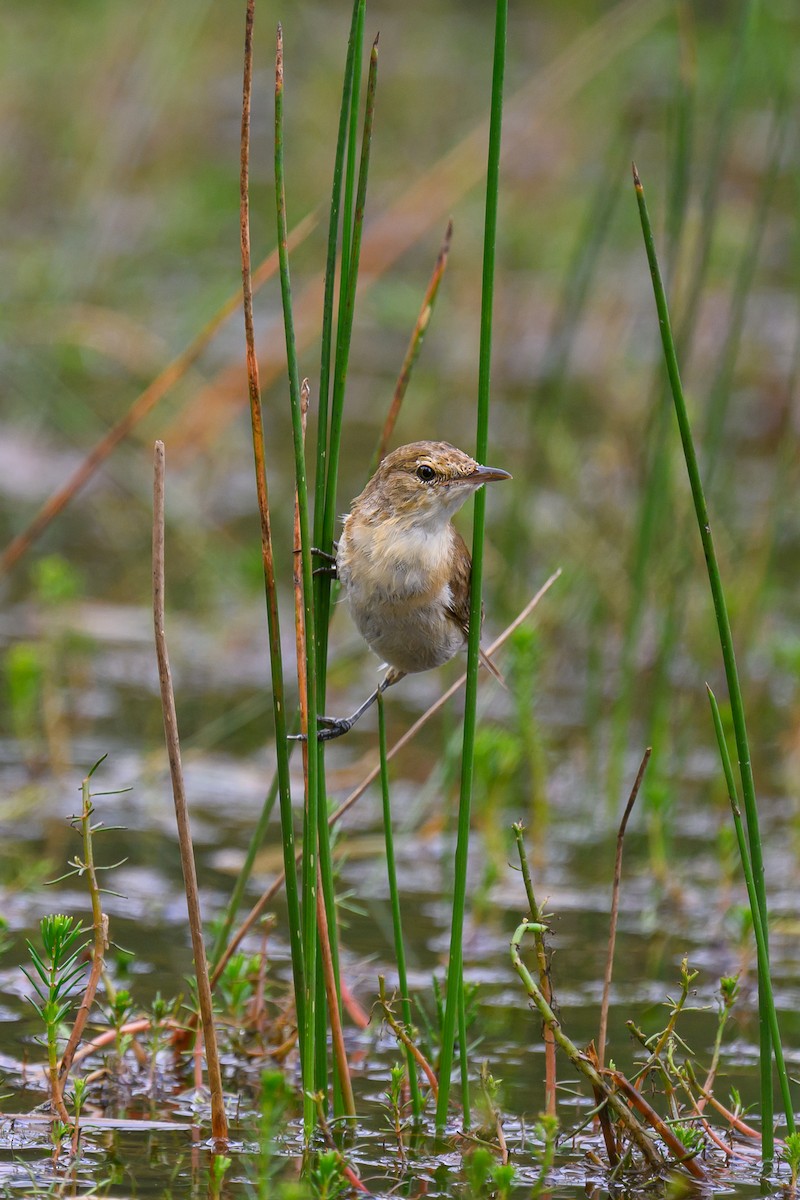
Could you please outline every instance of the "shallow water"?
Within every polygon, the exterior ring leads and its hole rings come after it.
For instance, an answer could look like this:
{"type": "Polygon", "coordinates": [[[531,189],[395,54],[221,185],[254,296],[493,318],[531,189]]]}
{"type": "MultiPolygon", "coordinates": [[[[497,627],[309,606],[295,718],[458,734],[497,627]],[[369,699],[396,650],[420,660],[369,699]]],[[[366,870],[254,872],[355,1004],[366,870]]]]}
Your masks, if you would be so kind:
{"type": "MultiPolygon", "coordinates": [[[[42,888],[80,848],[66,818],[77,810],[79,779],[124,710],[133,714],[126,746],[115,745],[93,780],[96,797],[97,818],[115,829],[95,839],[100,862],[122,862],[106,880],[112,943],[134,957],[116,985],[131,988],[136,1009],[146,1008],[157,991],[168,997],[184,989],[191,962],[170,792],[163,751],[137,748],[139,713],[157,717],[154,676],[145,639],[146,611],[107,611],[116,636],[106,643],[99,622],[90,653],[96,712],[113,714],[107,731],[97,715],[91,737],[70,743],[76,763],[58,778],[14,760],[14,745],[8,741],[2,769],[3,905],[14,943],[3,960],[0,1047],[6,1066],[6,1112],[24,1113],[45,1101],[35,1073],[20,1064],[43,1059],[23,974],[25,936],[36,942],[38,918],[60,910],[90,919],[86,897],[77,879],[42,888]]],[[[533,811],[517,776],[498,792],[477,787],[469,882],[473,905],[465,931],[465,977],[478,986],[470,1056],[474,1077],[483,1060],[496,1080],[521,1196],[539,1174],[524,1140],[543,1104],[543,1051],[539,1019],[530,1011],[509,959],[509,938],[527,910],[509,825],[524,819],[536,893],[551,915],[552,977],[563,1028],[579,1046],[596,1037],[606,952],[617,817],[600,796],[590,806],[585,739],[574,730],[567,688],[547,714],[548,737],[559,750],[548,755],[547,796],[533,811]]],[[[666,1024],[666,997],[678,995],[681,958],[699,972],[678,1029],[700,1065],[710,1059],[716,1030],[719,977],[743,971],[741,993],[725,1035],[717,1095],[737,1088],[746,1107],[757,1103],[758,1035],[752,952],[731,911],[744,892],[717,849],[725,814],[716,795],[714,758],[699,750],[687,753],[683,778],[676,781],[667,873],[657,878],[649,847],[647,805],[635,810],[626,842],[607,1057],[630,1076],[641,1057],[624,1024],[631,1019],[649,1035],[666,1024]]],[[[166,1195],[165,1166],[176,1172],[167,1187],[171,1196],[194,1194],[208,1170],[207,1127],[191,1128],[192,1118],[208,1111],[186,1075],[169,1077],[155,1095],[129,1055],[94,1095],[89,1112],[134,1124],[84,1133],[86,1152],[77,1169],[78,1180],[98,1180],[122,1165],[109,1194],[166,1195]],[[187,1122],[184,1133],[166,1134],[153,1118],[187,1122]]],[[[433,729],[392,768],[395,839],[411,989],[431,1015],[431,977],[441,976],[450,936],[448,890],[454,844],[454,793],[434,762],[437,736],[433,729]]],[[[268,749],[232,753],[187,747],[184,765],[205,919],[223,908],[269,782],[273,759],[268,749]]],[[[391,917],[382,848],[379,796],[373,786],[346,816],[337,844],[343,978],[368,1013],[376,998],[379,973],[394,987],[391,917]]],[[[374,1015],[367,1031],[347,1031],[360,1123],[348,1156],[378,1195],[399,1178],[443,1197],[466,1186],[461,1151],[423,1139],[404,1165],[386,1128],[385,1093],[390,1065],[399,1058],[395,1041],[374,1015]]],[[[800,1061],[800,969],[795,950],[795,850],[787,836],[787,802],[774,796],[763,805],[763,830],[773,923],[773,976],[791,1073],[800,1061]]],[[[569,1131],[581,1124],[591,1100],[564,1060],[559,1065],[562,1143],[549,1189],[568,1197],[605,1183],[603,1168],[586,1166],[587,1137],[570,1150],[569,1131]]],[[[262,1063],[229,1046],[223,1057],[237,1149],[228,1180],[233,1189],[254,1170],[252,1121],[262,1063]]],[[[219,707],[219,681],[203,663],[205,638],[192,623],[174,619],[178,696],[188,687],[181,663],[191,663],[191,713],[219,707]]],[[[46,1128],[4,1124],[4,1186],[14,1191],[31,1172],[50,1180],[46,1128]]],[[[375,732],[371,720],[327,753],[333,801],[347,794],[373,761],[375,732]]],[[[224,681],[230,707],[248,704],[252,661],[241,630],[242,654],[225,660],[224,681]]],[[[269,937],[269,974],[280,991],[289,981],[289,960],[280,898],[271,907],[279,923],[269,937]]],[[[247,895],[247,908],[279,867],[278,824],[273,820],[247,895]]],[[[395,733],[411,722],[415,700],[436,690],[432,676],[389,701],[389,719],[395,733]]],[[[757,1186],[757,1164],[742,1160],[717,1173],[715,1188],[747,1194],[757,1186]]],[[[510,699],[489,679],[482,686],[485,728],[508,709],[510,699]]],[[[66,624],[90,627],[94,612],[77,607],[66,624]]],[[[300,1152],[299,1129],[294,1125],[283,1152],[300,1152]]],[[[244,944],[257,950],[260,935],[244,944]]]]}

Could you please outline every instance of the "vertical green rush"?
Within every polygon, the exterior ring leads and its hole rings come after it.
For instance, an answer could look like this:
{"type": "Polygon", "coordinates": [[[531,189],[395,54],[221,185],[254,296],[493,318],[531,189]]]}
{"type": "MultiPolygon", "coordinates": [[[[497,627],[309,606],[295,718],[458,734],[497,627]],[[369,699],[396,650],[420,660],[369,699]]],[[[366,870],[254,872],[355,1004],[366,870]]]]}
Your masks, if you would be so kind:
{"type": "MultiPolygon", "coordinates": [[[[354,75],[355,48],[360,39],[359,28],[363,28],[363,18],[358,15],[363,12],[364,0],[354,0],[347,54],[344,73],[331,194],[323,304],[320,369],[318,407],[314,526],[315,545],[324,550],[330,550],[323,543],[323,529],[328,451],[328,425],[336,264],[344,157],[347,142],[348,120],[354,75]]],[[[324,576],[318,576],[318,584],[325,582],[324,576]]],[[[318,601],[317,611],[322,612],[318,601]]]]}
{"type": "MultiPolygon", "coordinates": [[[[739,765],[755,891],[765,941],[768,949],[768,918],[758,812],[742,695],[729,617],[683,391],[667,303],[642,183],[634,164],[633,178],[645,246],[653,287],[665,359],[708,575],[730,701],[739,765]]],[[[759,1002],[762,1144],[762,1155],[765,1162],[771,1160],[774,1155],[771,1034],[765,990],[768,985],[759,970],[759,1002]]]]}
{"type": "MultiPolygon", "coordinates": [[[[314,545],[326,551],[332,548],[324,539],[324,516],[328,454],[328,436],[335,281],[343,169],[352,96],[358,96],[357,79],[360,75],[365,0],[354,0],[343,80],[330,203],[323,308],[318,409],[314,511],[314,545]]],[[[327,800],[324,767],[324,751],[318,751],[319,757],[317,808],[320,868],[328,926],[330,953],[338,992],[339,964],[335,896],[327,819],[327,800]]],[[[323,575],[314,578],[315,639],[311,646],[316,657],[317,712],[322,711],[325,703],[328,618],[330,603],[330,580],[323,575]]],[[[324,1021],[317,1019],[315,1078],[317,1087],[323,1087],[327,1070],[327,1039],[323,1037],[324,1021]]],[[[343,1115],[345,1107],[334,1055],[334,1114],[343,1115]]],[[[318,1003],[321,1015],[325,1016],[325,993],[318,987],[318,1003]]]]}
{"type": "Polygon", "coordinates": [[[795,1133],[795,1126],[792,1099],[783,1051],[769,968],[767,937],[761,919],[761,915],[739,807],[737,790],[721,717],[715,695],[707,683],[707,689],[714,727],[730,802],[743,872],[745,879],[752,917],[757,950],[759,979],[765,980],[764,994],[767,1003],[772,1042],[788,1132],[795,1133]]]}
{"type": "MultiPolygon", "coordinates": [[[[355,211],[350,232],[343,242],[350,250],[344,250],[340,292],[345,298],[338,322],[326,478],[322,541],[322,549],[332,547],[336,508],[336,492],[347,364],[352,331],[374,116],[378,57],[377,39],[371,51],[355,211]]],[[[320,765],[317,778],[318,792],[316,807],[318,826],[320,869],[329,929],[334,973],[338,982],[338,950],[333,872],[327,817],[323,747],[317,747],[320,765]]],[[[331,582],[323,577],[319,591],[320,607],[317,613],[317,629],[313,641],[316,656],[318,708],[324,702],[327,648],[327,633],[331,582]]],[[[363,21],[363,4],[354,12],[353,53],[351,88],[351,116],[358,99],[357,68],[363,21]]],[[[336,1073],[334,1079],[334,1109],[337,1116],[344,1113],[342,1093],[336,1073]]],[[[355,138],[351,136],[350,157],[354,159],[355,138]]],[[[349,218],[346,211],[342,221],[350,228],[349,218]]]]}
{"type": "MultiPolygon", "coordinates": [[[[622,782],[626,733],[633,701],[634,655],[644,613],[645,581],[659,527],[668,511],[672,487],[669,456],[665,449],[666,420],[664,410],[659,406],[651,439],[652,451],[648,487],[641,510],[633,570],[637,582],[626,621],[621,663],[621,693],[614,716],[608,775],[608,797],[615,804],[622,782]]],[[[700,232],[676,339],[684,362],[691,353],[697,322],[697,314],[706,280],[715,221],[721,189],[724,157],[729,147],[732,125],[754,27],[756,0],[743,0],[740,20],[727,63],[724,84],[714,117],[711,147],[705,161],[705,177],[701,200],[700,232]]],[[[667,217],[669,259],[666,267],[670,276],[675,272],[684,231],[687,206],[680,180],[689,173],[692,145],[689,126],[694,120],[690,110],[697,107],[691,69],[680,73],[687,78],[679,99],[679,109],[689,110],[680,119],[669,175],[674,185],[670,190],[667,217]]],[[[684,53],[684,61],[691,60],[691,49],[684,53]]],[[[654,759],[659,748],[654,744],[654,759]]]]}
{"type": "MultiPolygon", "coordinates": [[[[473,786],[478,670],[482,607],[481,589],[485,508],[485,493],[481,488],[474,499],[470,625],[468,644],[461,782],[459,802],[450,949],[447,978],[448,982],[442,1036],[440,1067],[440,1088],[437,1101],[436,1126],[439,1131],[444,1129],[447,1119],[456,1026],[461,1001],[463,936],[472,790],[473,786]]],[[[493,70],[485,215],[476,450],[477,461],[485,462],[487,457],[495,255],[508,5],[507,0],[496,0],[493,70]]],[[[465,1094],[461,1099],[468,1112],[468,1098],[465,1094]]]]}
{"type": "MultiPolygon", "coordinates": [[[[410,1038],[412,1027],[411,1001],[408,987],[399,890],[397,883],[391,813],[384,700],[383,695],[378,694],[378,707],[380,773],[386,860],[392,915],[395,952],[397,964],[403,1021],[410,1038]]],[[[406,1055],[413,1118],[415,1123],[419,1122],[422,1112],[422,1100],[418,1082],[416,1061],[411,1050],[407,1046],[406,1055]]]]}
{"type": "Polygon", "coordinates": [[[317,694],[315,660],[315,627],[313,597],[313,575],[299,375],[293,320],[290,276],[288,259],[283,140],[283,104],[284,82],[282,28],[278,25],[276,44],[274,169],[280,277],[291,409],[300,532],[304,617],[306,630],[306,674],[308,761],[305,834],[303,840],[302,905],[305,1000],[304,1024],[301,1033],[304,1098],[304,1125],[307,1138],[313,1130],[316,1112],[313,1091],[315,1052],[315,1025],[317,949],[316,906],[317,846],[317,781],[320,757],[317,739],[317,694]]]}
{"type": "Polygon", "coordinates": [[[354,316],[356,291],[367,189],[377,81],[378,55],[378,42],[376,38],[371,50],[355,212],[353,222],[352,241],[347,268],[346,279],[343,271],[343,281],[346,285],[345,298],[338,325],[331,412],[323,533],[323,549],[332,545],[336,514],[336,498],[339,456],[341,445],[344,397],[354,316]]]}
{"type": "Polygon", "coordinates": [[[365,19],[365,0],[361,0],[354,12],[352,83],[350,91],[350,109],[348,119],[347,146],[341,233],[341,282],[338,319],[340,323],[344,312],[344,303],[349,287],[350,260],[354,230],[353,206],[356,187],[357,137],[365,19]]]}

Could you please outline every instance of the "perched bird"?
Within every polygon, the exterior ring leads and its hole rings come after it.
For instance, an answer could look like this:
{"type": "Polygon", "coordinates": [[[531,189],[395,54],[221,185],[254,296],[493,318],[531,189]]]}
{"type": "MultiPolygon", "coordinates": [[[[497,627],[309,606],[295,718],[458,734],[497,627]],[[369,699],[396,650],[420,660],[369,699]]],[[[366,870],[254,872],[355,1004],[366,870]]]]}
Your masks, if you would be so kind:
{"type": "Polygon", "coordinates": [[[328,740],[346,733],[383,691],[407,674],[429,670],[445,663],[464,647],[468,636],[472,563],[468,548],[450,518],[486,482],[511,478],[508,472],[479,464],[464,452],[445,442],[419,441],[394,450],[382,462],[346,516],[334,563],[350,613],[367,643],[389,668],[379,688],[347,719],[320,718],[319,739],[328,740]]]}

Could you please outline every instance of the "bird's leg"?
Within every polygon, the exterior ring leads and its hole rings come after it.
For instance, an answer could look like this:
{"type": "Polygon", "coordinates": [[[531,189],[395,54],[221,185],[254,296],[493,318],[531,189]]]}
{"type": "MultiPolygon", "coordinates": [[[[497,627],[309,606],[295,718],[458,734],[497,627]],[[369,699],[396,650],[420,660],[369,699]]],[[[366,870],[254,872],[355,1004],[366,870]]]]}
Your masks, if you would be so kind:
{"type": "MultiPolygon", "coordinates": [[[[353,726],[376,701],[380,694],[404,677],[405,673],[394,668],[389,668],[388,672],[378,687],[348,718],[335,718],[323,716],[318,716],[318,726],[317,741],[323,741],[332,740],[342,736],[350,731],[353,726]]],[[[293,735],[293,740],[306,740],[306,734],[293,735]]]]}

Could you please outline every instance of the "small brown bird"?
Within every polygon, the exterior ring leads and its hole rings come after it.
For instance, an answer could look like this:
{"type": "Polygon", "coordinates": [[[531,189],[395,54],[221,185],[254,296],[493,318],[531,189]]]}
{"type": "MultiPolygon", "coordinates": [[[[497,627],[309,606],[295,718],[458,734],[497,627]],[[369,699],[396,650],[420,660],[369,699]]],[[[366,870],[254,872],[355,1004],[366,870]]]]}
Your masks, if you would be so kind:
{"type": "Polygon", "coordinates": [[[445,663],[467,644],[472,564],[468,548],[450,518],[486,482],[512,478],[507,471],[480,465],[464,452],[445,442],[418,441],[399,448],[385,458],[362,492],[353,502],[336,551],[335,568],[353,619],[369,646],[388,666],[387,674],[375,692],[347,719],[320,718],[319,739],[328,741],[347,732],[382,692],[407,674],[429,670],[445,663]]]}

